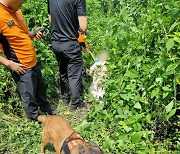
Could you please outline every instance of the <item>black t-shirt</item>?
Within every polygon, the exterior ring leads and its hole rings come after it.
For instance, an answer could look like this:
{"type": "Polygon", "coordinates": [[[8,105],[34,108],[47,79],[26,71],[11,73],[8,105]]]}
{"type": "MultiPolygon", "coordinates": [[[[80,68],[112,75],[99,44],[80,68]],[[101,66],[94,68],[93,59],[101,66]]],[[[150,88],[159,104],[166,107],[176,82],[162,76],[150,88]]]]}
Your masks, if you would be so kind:
{"type": "Polygon", "coordinates": [[[48,0],[48,11],[51,16],[51,27],[52,37],[52,41],[64,42],[73,40],[77,40],[77,39],[79,35],[78,30],[79,32],[79,25],[78,16],[86,16],[86,1],[84,0],[48,0]]]}

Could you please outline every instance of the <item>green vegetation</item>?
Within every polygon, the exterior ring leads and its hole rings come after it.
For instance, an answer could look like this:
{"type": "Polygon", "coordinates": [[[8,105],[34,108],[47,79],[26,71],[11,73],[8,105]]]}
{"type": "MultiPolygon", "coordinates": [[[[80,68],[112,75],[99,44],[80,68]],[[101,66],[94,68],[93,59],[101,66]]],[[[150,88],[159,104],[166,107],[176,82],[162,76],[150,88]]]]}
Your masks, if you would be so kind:
{"type": "MultiPolygon", "coordinates": [[[[92,140],[100,144],[105,153],[113,154],[128,153],[136,153],[140,154],[151,153],[180,153],[180,65],[179,61],[180,53],[180,0],[165,0],[167,1],[156,0],[87,0],[87,8],[89,20],[88,35],[87,40],[91,49],[95,53],[106,48],[110,53],[110,57],[108,61],[108,77],[105,83],[106,93],[104,101],[100,103],[95,101],[87,94],[85,94],[85,99],[92,104],[84,116],[84,112],[71,113],[58,102],[59,98],[58,85],[58,71],[55,59],[51,48],[49,35],[43,40],[34,42],[38,53],[38,58],[42,65],[43,73],[48,89],[48,95],[53,104],[61,110],[61,115],[67,118],[75,129],[80,132],[82,136],[88,140],[92,140]]],[[[21,104],[16,92],[16,87],[9,73],[0,65],[0,129],[0,153],[29,153],[34,154],[39,152],[42,126],[30,122],[25,118],[21,104]]],[[[34,1],[28,0],[23,6],[23,10],[30,28],[42,26],[48,26],[46,3],[45,0],[34,1]]],[[[85,66],[89,67],[93,62],[89,55],[84,54],[85,66]]],[[[53,153],[51,148],[49,148],[49,153],[53,153]]]]}

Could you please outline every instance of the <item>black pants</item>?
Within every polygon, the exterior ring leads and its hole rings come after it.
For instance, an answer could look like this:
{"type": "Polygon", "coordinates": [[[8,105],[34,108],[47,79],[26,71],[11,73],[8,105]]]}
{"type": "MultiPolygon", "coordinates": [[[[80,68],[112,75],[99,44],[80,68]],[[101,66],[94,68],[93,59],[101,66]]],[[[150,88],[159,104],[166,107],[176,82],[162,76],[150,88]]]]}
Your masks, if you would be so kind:
{"type": "Polygon", "coordinates": [[[78,42],[74,41],[70,42],[66,42],[62,43],[57,42],[53,42],[53,46],[54,52],[56,56],[57,60],[59,64],[60,74],[60,83],[61,91],[63,99],[70,99],[70,95],[72,97],[72,101],[71,105],[73,106],[77,106],[81,103],[80,99],[82,86],[82,55],[81,48],[78,42]]]}
{"type": "Polygon", "coordinates": [[[13,72],[12,75],[17,85],[19,93],[21,97],[22,103],[23,101],[23,106],[26,114],[28,118],[33,120],[37,120],[38,114],[38,106],[44,112],[51,113],[52,111],[49,102],[47,101],[46,92],[46,91],[43,79],[40,68],[38,65],[34,66],[34,67],[27,70],[26,69],[26,73],[22,75],[18,75],[17,73],[13,72]]]}

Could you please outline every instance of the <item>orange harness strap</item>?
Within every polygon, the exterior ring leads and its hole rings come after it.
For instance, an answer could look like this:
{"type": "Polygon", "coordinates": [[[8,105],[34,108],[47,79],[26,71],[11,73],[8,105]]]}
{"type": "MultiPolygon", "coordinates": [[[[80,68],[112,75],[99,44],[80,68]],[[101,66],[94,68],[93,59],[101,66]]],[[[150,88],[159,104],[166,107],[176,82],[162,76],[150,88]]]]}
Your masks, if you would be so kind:
{"type": "Polygon", "coordinates": [[[80,141],[84,141],[82,137],[76,132],[73,132],[64,142],[61,148],[60,152],[63,150],[65,154],[70,154],[71,153],[73,148],[78,145],[79,142],[80,144],[80,141]]]}

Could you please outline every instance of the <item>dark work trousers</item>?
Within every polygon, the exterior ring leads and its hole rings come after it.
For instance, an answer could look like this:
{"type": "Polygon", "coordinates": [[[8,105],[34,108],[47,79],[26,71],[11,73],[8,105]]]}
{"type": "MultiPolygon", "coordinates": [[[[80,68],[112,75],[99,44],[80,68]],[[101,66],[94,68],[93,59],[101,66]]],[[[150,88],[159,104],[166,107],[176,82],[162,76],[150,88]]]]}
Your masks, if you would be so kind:
{"type": "Polygon", "coordinates": [[[18,75],[17,73],[13,72],[12,75],[17,85],[20,96],[23,103],[23,106],[26,114],[28,118],[33,120],[37,120],[38,114],[38,106],[44,112],[51,113],[52,111],[49,103],[47,100],[46,94],[46,90],[41,72],[40,68],[38,64],[35,64],[37,65],[27,70],[26,69],[26,73],[22,75],[18,75]]]}
{"type": "Polygon", "coordinates": [[[57,60],[59,64],[60,74],[60,83],[61,91],[63,99],[70,99],[70,95],[72,99],[72,101],[71,105],[74,106],[78,106],[81,102],[80,98],[82,90],[82,56],[81,47],[77,41],[68,41],[70,42],[65,42],[61,43],[57,42],[53,42],[53,46],[54,52],[56,56],[57,60]]]}

